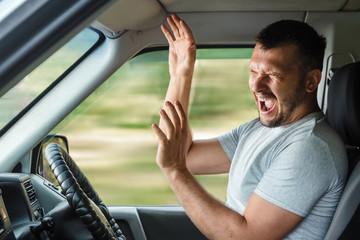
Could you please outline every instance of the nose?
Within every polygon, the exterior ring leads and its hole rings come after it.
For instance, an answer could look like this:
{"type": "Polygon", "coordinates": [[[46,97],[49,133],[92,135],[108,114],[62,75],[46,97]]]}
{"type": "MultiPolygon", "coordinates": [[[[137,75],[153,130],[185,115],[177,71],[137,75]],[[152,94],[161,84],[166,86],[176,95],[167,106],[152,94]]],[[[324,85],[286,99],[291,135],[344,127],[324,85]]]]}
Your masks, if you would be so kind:
{"type": "Polygon", "coordinates": [[[260,92],[265,90],[266,89],[267,89],[268,76],[266,74],[260,73],[250,73],[249,82],[249,86],[251,91],[254,92],[260,92]]]}

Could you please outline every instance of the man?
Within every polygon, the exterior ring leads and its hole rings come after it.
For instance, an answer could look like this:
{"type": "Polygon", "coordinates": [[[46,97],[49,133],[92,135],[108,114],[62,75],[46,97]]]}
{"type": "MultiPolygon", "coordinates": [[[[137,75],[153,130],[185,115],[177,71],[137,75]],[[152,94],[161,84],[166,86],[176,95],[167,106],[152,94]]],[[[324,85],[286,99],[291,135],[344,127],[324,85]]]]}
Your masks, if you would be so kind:
{"type": "Polygon", "coordinates": [[[172,32],[163,24],[161,28],[170,45],[169,54],[170,83],[163,108],[160,112],[160,127],[154,124],[153,128],[159,139],[157,163],[165,175],[174,192],[190,218],[203,234],[212,239],[323,239],[329,226],[344,186],[347,172],[346,154],[341,140],[326,122],[317,104],[316,91],[321,78],[321,73],[325,44],[325,39],[317,34],[313,28],[304,23],[288,20],[280,21],[270,25],[258,34],[250,65],[249,85],[259,109],[259,118],[245,124],[218,138],[193,142],[188,123],[188,108],[190,88],[194,67],[196,47],[192,33],[184,21],[173,15],[167,19],[172,32]],[[216,200],[203,189],[192,174],[211,174],[229,172],[229,180],[226,205],[216,200]]]}

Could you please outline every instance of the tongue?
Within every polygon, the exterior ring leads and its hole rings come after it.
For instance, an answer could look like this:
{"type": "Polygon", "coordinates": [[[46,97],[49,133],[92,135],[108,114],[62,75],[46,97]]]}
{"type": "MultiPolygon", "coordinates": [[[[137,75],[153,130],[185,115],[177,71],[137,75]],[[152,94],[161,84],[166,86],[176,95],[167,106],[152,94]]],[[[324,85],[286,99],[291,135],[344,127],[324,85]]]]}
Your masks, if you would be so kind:
{"type": "Polygon", "coordinates": [[[266,112],[268,110],[265,104],[262,104],[261,107],[262,111],[266,112]]]}
{"type": "Polygon", "coordinates": [[[274,105],[274,103],[273,99],[268,99],[265,101],[265,105],[267,109],[271,109],[274,105]]]}

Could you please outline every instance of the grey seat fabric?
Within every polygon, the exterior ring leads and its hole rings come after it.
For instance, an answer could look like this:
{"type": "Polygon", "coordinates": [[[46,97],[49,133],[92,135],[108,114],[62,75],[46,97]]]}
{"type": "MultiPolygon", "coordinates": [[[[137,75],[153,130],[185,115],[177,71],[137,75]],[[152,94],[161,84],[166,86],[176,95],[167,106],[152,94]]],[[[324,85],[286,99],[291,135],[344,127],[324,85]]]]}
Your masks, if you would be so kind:
{"type": "Polygon", "coordinates": [[[360,62],[356,62],[344,66],[336,72],[330,82],[328,97],[328,106],[327,115],[329,123],[340,135],[347,147],[349,163],[349,178],[329,229],[325,238],[326,240],[341,239],[360,239],[360,150],[360,66],[360,62]]]}

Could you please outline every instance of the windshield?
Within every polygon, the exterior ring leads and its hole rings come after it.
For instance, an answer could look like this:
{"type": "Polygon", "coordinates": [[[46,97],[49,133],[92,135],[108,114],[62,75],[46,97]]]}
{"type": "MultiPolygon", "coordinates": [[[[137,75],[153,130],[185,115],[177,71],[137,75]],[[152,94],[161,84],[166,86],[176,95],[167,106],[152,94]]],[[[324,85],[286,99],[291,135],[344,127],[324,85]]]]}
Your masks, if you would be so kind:
{"type": "MultiPolygon", "coordinates": [[[[150,125],[159,121],[159,112],[163,104],[164,98],[169,81],[168,60],[168,51],[157,50],[138,55],[128,62],[117,71],[76,109],[51,132],[68,137],[70,148],[70,155],[99,193],[106,204],[137,205],[171,205],[178,204],[176,198],[155,162],[157,147],[157,140],[150,125]]],[[[190,121],[195,139],[215,137],[227,132],[257,116],[257,108],[248,86],[249,70],[249,63],[253,48],[240,48],[198,49],[194,75],[190,110],[190,121]]],[[[222,174],[211,176],[198,176],[198,179],[208,191],[218,199],[225,201],[226,196],[227,174],[222,174]]],[[[52,172],[44,168],[43,176],[52,181],[51,177],[45,172],[52,172]]]]}
{"type": "Polygon", "coordinates": [[[0,98],[0,129],[2,129],[23,110],[42,92],[52,83],[57,79],[99,40],[99,34],[90,29],[85,29],[69,42],[56,52],[49,58],[35,69],[14,87],[0,98]]]}

